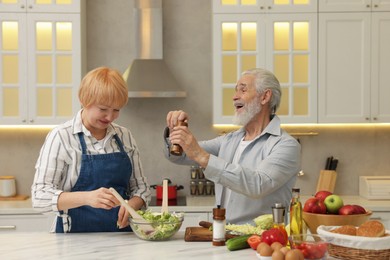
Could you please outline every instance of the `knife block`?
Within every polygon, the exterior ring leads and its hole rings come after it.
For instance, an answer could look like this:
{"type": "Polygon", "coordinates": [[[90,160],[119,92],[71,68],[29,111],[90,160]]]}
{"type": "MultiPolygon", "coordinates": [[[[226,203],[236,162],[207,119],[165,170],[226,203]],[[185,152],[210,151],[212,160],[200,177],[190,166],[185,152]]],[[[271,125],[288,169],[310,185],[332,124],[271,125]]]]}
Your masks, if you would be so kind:
{"type": "Polygon", "coordinates": [[[333,193],[334,191],[336,181],[337,177],[337,172],[333,170],[321,170],[320,173],[317,184],[317,187],[316,192],[324,190],[328,191],[333,193]]]}

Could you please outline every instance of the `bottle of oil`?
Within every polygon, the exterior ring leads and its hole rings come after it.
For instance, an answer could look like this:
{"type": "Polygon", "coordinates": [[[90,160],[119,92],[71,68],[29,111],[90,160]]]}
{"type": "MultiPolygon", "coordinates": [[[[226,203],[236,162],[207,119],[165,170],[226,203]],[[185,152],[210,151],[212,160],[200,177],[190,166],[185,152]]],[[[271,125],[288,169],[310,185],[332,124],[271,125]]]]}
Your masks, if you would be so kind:
{"type": "Polygon", "coordinates": [[[285,240],[286,244],[288,240],[288,236],[285,227],[285,207],[281,204],[283,203],[275,203],[273,207],[272,206],[273,222],[274,222],[273,225],[274,228],[278,228],[283,234],[285,238],[285,240]]]}
{"type": "Polygon", "coordinates": [[[303,233],[303,229],[302,208],[302,204],[300,200],[300,189],[298,188],[293,188],[292,191],[292,199],[290,205],[290,235],[298,235],[303,233]]]}

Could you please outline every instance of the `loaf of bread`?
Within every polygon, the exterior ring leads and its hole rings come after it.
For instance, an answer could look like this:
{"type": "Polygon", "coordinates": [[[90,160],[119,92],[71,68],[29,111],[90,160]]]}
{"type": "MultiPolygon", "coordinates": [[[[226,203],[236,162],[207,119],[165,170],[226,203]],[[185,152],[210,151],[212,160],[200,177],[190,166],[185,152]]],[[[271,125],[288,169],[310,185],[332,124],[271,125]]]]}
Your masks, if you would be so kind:
{"type": "Polygon", "coordinates": [[[385,227],[380,221],[374,220],[369,220],[364,223],[360,225],[357,229],[356,234],[357,236],[372,237],[381,237],[385,235],[386,229],[385,231],[385,227]]]}
{"type": "Polygon", "coordinates": [[[341,234],[347,235],[356,236],[357,232],[357,228],[355,226],[349,225],[343,225],[331,231],[331,232],[341,234]]]}

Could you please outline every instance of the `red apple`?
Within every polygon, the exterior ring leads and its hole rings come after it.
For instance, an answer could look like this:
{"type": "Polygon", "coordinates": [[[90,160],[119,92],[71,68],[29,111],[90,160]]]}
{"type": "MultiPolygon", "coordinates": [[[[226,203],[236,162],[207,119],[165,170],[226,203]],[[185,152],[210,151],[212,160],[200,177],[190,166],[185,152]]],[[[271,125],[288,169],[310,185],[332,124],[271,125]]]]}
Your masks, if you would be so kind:
{"type": "Polygon", "coordinates": [[[315,196],[313,196],[323,201],[325,200],[327,196],[332,195],[332,192],[330,192],[326,190],[324,190],[316,192],[315,196]]]}
{"type": "Polygon", "coordinates": [[[366,211],[362,206],[358,205],[351,205],[355,208],[355,212],[357,212],[354,214],[365,214],[366,212],[366,211]]]}
{"type": "Polygon", "coordinates": [[[351,215],[355,214],[355,207],[352,207],[354,206],[347,204],[349,205],[345,205],[340,208],[338,212],[339,215],[351,215]]]}
{"type": "Polygon", "coordinates": [[[311,213],[324,214],[326,213],[326,207],[324,203],[324,202],[317,198],[313,197],[307,200],[304,205],[303,211],[311,213]]]}

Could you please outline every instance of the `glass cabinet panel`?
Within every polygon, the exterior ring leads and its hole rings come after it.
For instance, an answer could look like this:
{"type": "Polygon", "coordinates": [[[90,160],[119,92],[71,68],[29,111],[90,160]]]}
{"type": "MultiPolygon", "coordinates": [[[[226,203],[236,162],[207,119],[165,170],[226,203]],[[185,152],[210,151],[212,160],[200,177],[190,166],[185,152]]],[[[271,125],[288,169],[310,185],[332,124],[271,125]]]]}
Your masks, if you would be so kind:
{"type": "Polygon", "coordinates": [[[3,107],[3,115],[7,117],[15,117],[19,115],[19,92],[18,88],[4,88],[3,91],[3,101],[2,99],[3,107]]]}
{"type": "Polygon", "coordinates": [[[37,115],[38,116],[48,117],[53,116],[53,90],[50,88],[37,88],[37,115]]]}
{"type": "Polygon", "coordinates": [[[223,116],[230,116],[234,115],[233,97],[235,93],[235,89],[231,88],[223,88],[223,94],[222,92],[223,100],[223,116]]]}
{"type": "Polygon", "coordinates": [[[19,32],[18,27],[18,22],[14,21],[5,21],[3,22],[2,23],[2,49],[5,50],[17,50],[18,48],[18,41],[19,37],[18,36],[19,32]]]}
{"type": "Polygon", "coordinates": [[[223,83],[228,83],[235,84],[237,80],[237,58],[236,56],[224,55],[222,61],[222,79],[223,83]]]}
{"type": "Polygon", "coordinates": [[[39,51],[45,51],[52,50],[52,23],[50,22],[37,22],[36,25],[36,49],[39,51]]]}
{"type": "Polygon", "coordinates": [[[73,93],[72,88],[59,88],[57,89],[56,98],[56,105],[57,103],[56,109],[57,115],[62,116],[69,117],[73,115],[72,107],[68,105],[72,103],[72,97],[73,93]]]}
{"type": "Polygon", "coordinates": [[[230,51],[237,50],[237,23],[223,23],[222,26],[222,50],[225,51],[230,51]]]}
{"type": "Polygon", "coordinates": [[[257,32],[256,31],[256,23],[242,23],[241,26],[241,43],[242,47],[241,48],[242,50],[251,51],[255,51],[256,49],[257,42],[256,39],[257,32]]]}
{"type": "Polygon", "coordinates": [[[70,84],[73,82],[72,75],[72,57],[70,56],[60,56],[60,54],[57,58],[56,69],[56,83],[59,84],[70,84]]]}
{"type": "Polygon", "coordinates": [[[56,25],[56,49],[59,50],[69,51],[72,50],[72,23],[68,22],[57,22],[56,25]]]}
{"type": "Polygon", "coordinates": [[[3,65],[2,70],[2,76],[3,82],[1,83],[8,84],[18,84],[19,82],[19,72],[18,68],[19,68],[18,56],[16,55],[3,55],[3,59],[2,61],[3,65]]]}

